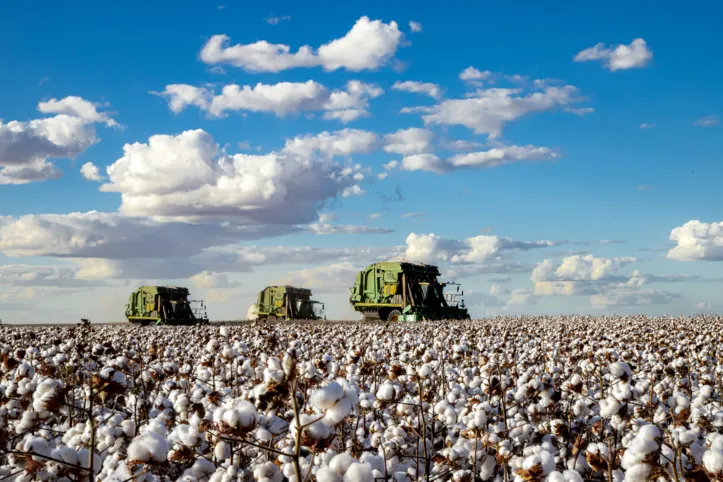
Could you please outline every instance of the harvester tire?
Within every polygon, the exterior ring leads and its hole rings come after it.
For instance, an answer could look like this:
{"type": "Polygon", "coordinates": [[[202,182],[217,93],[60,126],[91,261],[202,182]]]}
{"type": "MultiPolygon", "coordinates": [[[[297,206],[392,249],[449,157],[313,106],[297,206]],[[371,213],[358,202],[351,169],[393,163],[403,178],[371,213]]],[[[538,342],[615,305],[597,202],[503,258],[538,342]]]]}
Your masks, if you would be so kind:
{"type": "Polygon", "coordinates": [[[399,318],[402,314],[400,310],[395,309],[390,311],[386,318],[386,321],[391,322],[397,322],[399,318]]]}

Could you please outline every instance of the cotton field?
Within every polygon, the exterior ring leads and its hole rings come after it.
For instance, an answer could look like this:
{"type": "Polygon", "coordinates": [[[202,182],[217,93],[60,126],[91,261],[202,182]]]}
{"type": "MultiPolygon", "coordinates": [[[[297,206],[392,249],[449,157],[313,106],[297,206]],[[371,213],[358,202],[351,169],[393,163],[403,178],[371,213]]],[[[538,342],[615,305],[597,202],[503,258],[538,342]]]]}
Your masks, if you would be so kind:
{"type": "Polygon", "coordinates": [[[498,318],[468,322],[376,324],[334,323],[145,328],[122,326],[24,327],[3,326],[0,332],[0,480],[5,481],[231,481],[294,482],[448,481],[554,482],[671,480],[723,480],[723,317],[650,318],[636,317],[544,317],[498,318]]]}

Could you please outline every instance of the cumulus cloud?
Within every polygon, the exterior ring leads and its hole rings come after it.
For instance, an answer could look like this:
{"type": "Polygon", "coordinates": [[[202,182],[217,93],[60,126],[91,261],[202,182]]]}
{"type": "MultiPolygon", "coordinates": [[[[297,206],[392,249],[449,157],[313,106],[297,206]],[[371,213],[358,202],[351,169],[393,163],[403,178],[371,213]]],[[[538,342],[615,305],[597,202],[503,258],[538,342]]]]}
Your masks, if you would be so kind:
{"type": "Polygon", "coordinates": [[[574,61],[579,62],[601,60],[605,62],[605,67],[611,71],[624,70],[634,68],[641,68],[647,65],[649,61],[653,57],[653,53],[648,47],[644,39],[640,38],[636,38],[628,45],[620,44],[615,47],[607,46],[603,43],[599,43],[592,47],[583,50],[576,54],[574,61]]]}
{"type": "Polygon", "coordinates": [[[71,96],[60,100],[54,99],[39,104],[38,108],[41,112],[56,115],[49,117],[27,121],[12,121],[5,123],[0,120],[0,184],[25,184],[31,182],[57,178],[62,175],[61,171],[48,160],[55,159],[74,158],[99,141],[97,140],[93,123],[104,123],[110,126],[118,126],[106,113],[97,112],[97,105],[78,97],[71,96]]]}
{"type": "MultiPolygon", "coordinates": [[[[296,152],[282,151],[256,155],[244,154],[230,155],[220,149],[211,136],[199,128],[176,135],[153,135],[147,143],[126,144],[123,148],[124,155],[107,168],[109,181],[101,186],[101,191],[122,193],[121,214],[193,221],[212,218],[231,221],[237,224],[305,224],[316,219],[320,204],[343,193],[345,189],[358,184],[361,165],[345,166],[337,163],[327,155],[335,148],[328,145],[326,155],[310,157],[296,152]]],[[[291,151],[303,151],[302,146],[292,143],[291,151]]],[[[321,141],[317,146],[325,146],[321,141]]]]}
{"type": "Polygon", "coordinates": [[[149,219],[128,217],[115,213],[105,213],[92,211],[85,213],[28,215],[16,218],[10,217],[0,219],[0,252],[8,256],[47,256],[73,258],[107,258],[111,259],[134,258],[167,258],[177,256],[189,256],[197,254],[205,247],[256,239],[295,232],[300,228],[286,225],[254,225],[248,226],[193,224],[171,222],[161,223],[149,219]]]}
{"type": "Polygon", "coordinates": [[[162,93],[154,93],[167,99],[171,110],[177,113],[189,106],[194,106],[208,113],[210,117],[222,117],[231,111],[242,111],[271,113],[281,118],[307,111],[324,111],[324,119],[336,119],[346,123],[368,114],[369,100],[382,95],[384,91],[376,85],[353,80],[346,83],[345,89],[330,90],[320,83],[310,80],[305,82],[281,82],[274,84],[257,83],[255,86],[230,84],[223,87],[220,94],[216,94],[211,88],[179,84],[167,85],[162,93]]]}
{"type": "Polygon", "coordinates": [[[420,32],[422,31],[422,27],[421,23],[414,21],[410,21],[409,24],[410,30],[413,32],[420,32]]]}
{"type": "Polygon", "coordinates": [[[119,125],[115,120],[111,118],[108,112],[98,112],[97,107],[107,107],[107,104],[93,103],[77,96],[68,96],[62,99],[52,99],[38,104],[38,110],[43,113],[48,114],[59,114],[66,115],[78,118],[88,124],[95,123],[103,123],[110,127],[118,127],[119,125]]]}
{"type": "Polygon", "coordinates": [[[723,222],[719,222],[705,223],[698,220],[691,220],[681,226],[674,228],[670,234],[670,240],[675,242],[676,246],[669,250],[666,255],[666,258],[674,260],[687,261],[697,260],[706,261],[723,261],[723,222]]]}
{"type": "Polygon", "coordinates": [[[83,177],[88,180],[93,181],[99,182],[103,180],[103,176],[100,175],[98,167],[91,162],[87,162],[81,167],[80,171],[83,177]]]}
{"type": "MultiPolygon", "coordinates": [[[[434,133],[428,130],[419,128],[410,128],[406,129],[402,129],[384,136],[384,152],[393,153],[403,155],[408,155],[424,153],[432,150],[432,142],[434,138],[434,133]]],[[[396,161],[392,161],[385,166],[385,169],[393,163],[396,167],[396,161]]]]}
{"type": "Polygon", "coordinates": [[[423,94],[436,99],[442,98],[442,90],[438,84],[415,81],[406,81],[402,82],[398,81],[393,84],[392,89],[395,90],[423,94]]]}
{"type": "Polygon", "coordinates": [[[200,52],[200,59],[207,64],[229,64],[251,72],[279,72],[294,68],[319,66],[328,71],[343,69],[356,72],[376,69],[384,65],[394,57],[402,38],[402,34],[396,22],[385,23],[380,20],[371,20],[366,16],[360,17],[346,35],[322,45],[317,50],[305,44],[292,54],[290,45],[280,44],[273,44],[263,40],[248,44],[229,45],[230,38],[226,35],[214,35],[209,39],[200,52]]]}
{"type": "Polygon", "coordinates": [[[286,140],[285,145],[281,152],[306,157],[321,155],[328,157],[343,156],[364,153],[369,153],[379,147],[379,138],[374,132],[356,129],[344,129],[332,133],[325,131],[315,134],[309,134],[286,140]]]}
{"type": "Polygon", "coordinates": [[[406,156],[402,159],[401,168],[408,171],[423,170],[440,174],[459,169],[469,168],[478,169],[490,168],[522,161],[554,161],[560,157],[560,152],[546,147],[538,147],[530,145],[524,146],[513,145],[492,148],[488,150],[458,154],[444,160],[433,154],[423,154],[406,156]]]}
{"type": "Polygon", "coordinates": [[[468,67],[460,73],[459,78],[464,81],[480,81],[489,79],[492,75],[492,72],[488,71],[481,71],[471,66],[468,67]]]}
{"type": "Polygon", "coordinates": [[[433,106],[424,106],[402,109],[401,113],[422,113],[423,122],[428,125],[461,125],[470,129],[476,134],[487,134],[491,140],[500,137],[506,124],[526,115],[568,106],[579,101],[577,88],[571,85],[552,85],[543,81],[532,83],[528,90],[521,87],[509,88],[481,88],[469,94],[466,98],[445,100],[433,106]]]}
{"type": "Polygon", "coordinates": [[[287,284],[306,287],[312,289],[315,293],[338,292],[348,292],[349,286],[349,279],[353,280],[356,275],[364,266],[355,264],[347,261],[348,262],[335,263],[330,265],[298,270],[289,273],[284,277],[279,280],[279,284],[287,284]]]}
{"type": "Polygon", "coordinates": [[[531,276],[532,281],[593,281],[619,279],[619,269],[624,266],[628,265],[637,261],[635,257],[601,258],[597,258],[592,255],[581,256],[580,254],[563,258],[561,262],[557,264],[550,259],[546,259],[536,267],[531,276]]]}
{"type": "Polygon", "coordinates": [[[63,266],[49,266],[17,264],[15,265],[0,265],[0,286],[29,287],[60,287],[64,288],[100,286],[105,284],[105,281],[95,280],[86,280],[81,276],[77,276],[79,271],[77,267],[71,265],[63,266]]]}
{"type": "Polygon", "coordinates": [[[559,243],[551,241],[536,241],[530,242],[513,240],[509,238],[503,238],[496,236],[486,236],[482,235],[459,240],[452,239],[432,234],[422,234],[410,233],[406,240],[405,259],[414,262],[480,263],[493,259],[498,259],[506,252],[517,250],[528,250],[553,246],[559,243]]]}
{"type": "Polygon", "coordinates": [[[682,298],[680,294],[662,290],[645,289],[643,290],[632,291],[625,289],[611,289],[604,293],[594,295],[590,296],[590,302],[593,309],[605,309],[613,307],[637,307],[663,304],[667,304],[677,299],[682,298]]]}
{"type": "Polygon", "coordinates": [[[534,296],[588,296],[592,309],[605,309],[615,307],[631,307],[670,303],[681,295],[667,291],[644,288],[648,283],[675,282],[693,279],[685,277],[646,275],[637,270],[627,274],[621,273],[621,269],[637,261],[635,257],[598,258],[591,255],[582,256],[576,255],[563,258],[558,264],[547,258],[532,271],[531,280],[534,284],[534,296]]]}
{"type": "Polygon", "coordinates": [[[220,273],[204,271],[188,278],[194,283],[195,286],[204,289],[227,289],[242,286],[241,282],[229,280],[228,275],[224,273],[220,273]]]}

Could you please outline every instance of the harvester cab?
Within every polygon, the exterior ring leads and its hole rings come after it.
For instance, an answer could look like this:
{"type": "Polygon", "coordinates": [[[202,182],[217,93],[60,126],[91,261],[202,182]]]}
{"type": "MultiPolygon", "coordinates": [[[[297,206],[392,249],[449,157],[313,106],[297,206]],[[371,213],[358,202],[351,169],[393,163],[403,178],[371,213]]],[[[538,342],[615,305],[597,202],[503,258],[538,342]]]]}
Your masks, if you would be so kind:
{"type": "Polygon", "coordinates": [[[459,292],[459,283],[442,283],[438,281],[439,271],[436,266],[401,262],[385,262],[372,264],[358,274],[354,285],[351,289],[350,302],[354,310],[362,313],[365,320],[398,321],[438,320],[449,319],[469,319],[469,315],[459,292]],[[457,285],[457,293],[445,293],[444,288],[448,285],[457,285]]]}
{"type": "Polygon", "coordinates": [[[199,300],[188,300],[189,291],[186,287],[168,286],[144,286],[139,288],[130,295],[128,304],[126,306],[126,317],[129,322],[142,325],[185,325],[208,324],[208,318],[205,304],[199,300]]]}
{"type": "Polygon", "coordinates": [[[252,306],[247,314],[248,319],[271,320],[281,319],[288,320],[315,320],[326,319],[324,309],[324,303],[311,299],[312,293],[309,289],[290,286],[268,286],[259,293],[256,304],[252,306]]]}

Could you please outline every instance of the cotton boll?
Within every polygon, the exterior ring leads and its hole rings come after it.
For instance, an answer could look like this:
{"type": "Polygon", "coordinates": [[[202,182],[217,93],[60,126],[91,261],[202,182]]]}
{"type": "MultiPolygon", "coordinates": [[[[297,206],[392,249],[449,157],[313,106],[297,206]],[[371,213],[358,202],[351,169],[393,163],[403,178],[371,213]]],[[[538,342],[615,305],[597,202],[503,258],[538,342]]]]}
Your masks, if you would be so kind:
{"type": "Polygon", "coordinates": [[[370,465],[362,463],[352,463],[348,468],[343,477],[344,482],[373,482],[372,468],[370,465]]]}
{"type": "Polygon", "coordinates": [[[135,434],[135,430],[136,428],[134,420],[125,420],[121,423],[121,427],[126,437],[133,437],[135,434]]]}
{"type": "Polygon", "coordinates": [[[161,462],[165,461],[169,450],[169,444],[165,437],[158,433],[150,430],[146,430],[142,434],[135,437],[131,442],[127,450],[129,460],[136,460],[142,462],[161,462]]]}
{"type": "Polygon", "coordinates": [[[318,482],[342,482],[342,476],[332,469],[328,467],[321,467],[316,473],[316,478],[318,482]]]}
{"type": "Polygon", "coordinates": [[[711,474],[719,474],[723,473],[723,435],[717,435],[710,447],[710,449],[703,454],[702,461],[707,471],[711,474]]]}
{"type": "Polygon", "coordinates": [[[608,369],[612,375],[616,378],[630,377],[632,374],[631,370],[628,364],[623,362],[617,362],[611,363],[608,367],[608,369]]]}
{"type": "Polygon", "coordinates": [[[323,419],[323,422],[330,425],[335,425],[342,421],[346,417],[351,413],[352,409],[352,404],[350,398],[343,398],[332,407],[327,410],[323,419]]]}
{"type": "Polygon", "coordinates": [[[324,410],[331,408],[344,396],[344,391],[342,385],[335,381],[333,381],[325,386],[318,389],[313,392],[310,398],[310,403],[319,409],[324,410]]]}
{"type": "Polygon", "coordinates": [[[646,482],[652,470],[651,466],[647,464],[638,464],[631,467],[625,471],[624,480],[626,482],[646,482]]]}
{"type": "Polygon", "coordinates": [[[600,401],[600,416],[605,418],[609,418],[618,413],[620,409],[620,404],[617,399],[612,396],[609,396],[605,399],[600,401]]]}
{"type": "Polygon", "coordinates": [[[383,383],[378,389],[376,394],[376,398],[380,400],[387,401],[392,401],[395,397],[395,390],[394,386],[390,383],[383,383]]]}
{"type": "Polygon", "coordinates": [[[549,482],[583,482],[583,478],[577,471],[571,470],[566,470],[562,473],[555,471],[551,472],[548,476],[546,480],[549,482]]]}
{"type": "Polygon", "coordinates": [[[253,475],[257,482],[281,482],[283,479],[283,475],[277,466],[272,462],[266,462],[256,466],[253,471],[253,475]]]}
{"type": "Polygon", "coordinates": [[[214,449],[214,455],[218,461],[223,461],[227,459],[231,457],[231,448],[229,444],[222,440],[217,443],[214,449]]]}
{"type": "Polygon", "coordinates": [[[353,463],[358,462],[350,454],[343,452],[345,453],[340,453],[334,456],[329,463],[329,467],[337,473],[343,475],[347,470],[353,463]]]}

